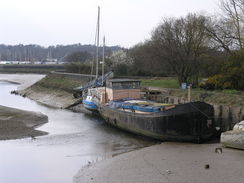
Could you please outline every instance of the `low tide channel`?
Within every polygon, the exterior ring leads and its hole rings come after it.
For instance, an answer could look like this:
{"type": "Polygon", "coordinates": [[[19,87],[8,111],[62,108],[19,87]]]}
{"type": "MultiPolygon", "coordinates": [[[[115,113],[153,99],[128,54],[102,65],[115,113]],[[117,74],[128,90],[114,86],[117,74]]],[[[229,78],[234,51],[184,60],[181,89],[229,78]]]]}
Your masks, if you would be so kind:
{"type": "Polygon", "coordinates": [[[0,105],[26,110],[42,112],[47,115],[49,119],[48,123],[38,128],[38,130],[48,132],[48,135],[38,137],[35,139],[28,138],[16,140],[10,140],[0,141],[0,182],[7,183],[71,183],[74,175],[78,172],[79,169],[91,163],[115,156],[116,155],[154,144],[156,142],[137,136],[123,132],[107,125],[100,119],[80,113],[76,113],[66,110],[50,108],[29,99],[10,94],[10,91],[18,89],[16,84],[0,81],[0,105]]]}

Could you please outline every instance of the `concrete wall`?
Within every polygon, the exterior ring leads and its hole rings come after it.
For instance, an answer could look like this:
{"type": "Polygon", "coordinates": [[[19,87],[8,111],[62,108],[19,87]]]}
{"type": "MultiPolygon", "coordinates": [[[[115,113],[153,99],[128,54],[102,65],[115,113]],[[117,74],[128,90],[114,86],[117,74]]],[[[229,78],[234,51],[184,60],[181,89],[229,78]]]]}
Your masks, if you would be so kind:
{"type": "MultiPolygon", "coordinates": [[[[215,118],[215,124],[216,126],[221,128],[221,131],[227,131],[233,128],[234,125],[239,122],[243,120],[244,120],[244,109],[243,107],[239,107],[227,106],[223,105],[211,104],[214,108],[215,118]]],[[[171,103],[175,104],[186,103],[188,99],[173,96],[157,95],[147,95],[146,98],[152,100],[159,102],[166,103],[171,103]]]]}

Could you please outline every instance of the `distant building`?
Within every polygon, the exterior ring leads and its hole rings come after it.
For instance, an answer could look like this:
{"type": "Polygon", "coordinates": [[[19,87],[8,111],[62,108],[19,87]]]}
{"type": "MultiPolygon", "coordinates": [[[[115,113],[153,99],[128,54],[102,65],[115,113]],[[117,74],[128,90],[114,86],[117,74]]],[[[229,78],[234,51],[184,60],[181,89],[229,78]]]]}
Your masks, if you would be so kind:
{"type": "Polygon", "coordinates": [[[2,65],[6,64],[6,61],[0,61],[0,65],[2,65]]]}
{"type": "Polygon", "coordinates": [[[43,64],[41,61],[35,61],[34,64],[36,65],[43,64]]]}
{"type": "Polygon", "coordinates": [[[48,58],[42,63],[45,64],[57,64],[58,60],[59,59],[53,58],[48,58]]]}
{"type": "Polygon", "coordinates": [[[19,61],[18,65],[19,64],[32,64],[32,62],[28,61],[19,61]]]}
{"type": "Polygon", "coordinates": [[[29,61],[0,61],[0,64],[2,65],[11,64],[9,65],[16,64],[31,64],[31,62],[29,61]]]}

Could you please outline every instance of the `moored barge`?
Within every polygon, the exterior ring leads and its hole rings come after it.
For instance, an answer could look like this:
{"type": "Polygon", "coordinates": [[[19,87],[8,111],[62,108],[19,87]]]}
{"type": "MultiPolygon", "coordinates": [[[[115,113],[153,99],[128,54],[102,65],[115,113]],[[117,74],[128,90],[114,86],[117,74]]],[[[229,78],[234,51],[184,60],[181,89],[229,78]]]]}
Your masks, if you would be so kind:
{"type": "Polygon", "coordinates": [[[199,143],[204,141],[210,139],[213,133],[212,123],[212,119],[205,115],[212,116],[213,114],[213,108],[208,104],[201,102],[191,102],[191,103],[175,105],[174,107],[157,112],[145,112],[130,110],[125,110],[121,108],[112,108],[107,105],[102,106],[99,111],[102,116],[106,121],[108,123],[114,126],[137,134],[160,140],[165,141],[183,141],[194,142],[199,143]]]}
{"type": "Polygon", "coordinates": [[[106,88],[102,90],[100,88],[100,95],[101,101],[98,105],[99,112],[106,122],[114,126],[130,132],[156,139],[164,141],[183,141],[199,143],[210,139],[213,134],[213,121],[214,111],[212,106],[203,102],[192,102],[184,104],[163,104],[151,101],[140,99],[140,80],[122,79],[113,79],[107,81],[106,88]]]}

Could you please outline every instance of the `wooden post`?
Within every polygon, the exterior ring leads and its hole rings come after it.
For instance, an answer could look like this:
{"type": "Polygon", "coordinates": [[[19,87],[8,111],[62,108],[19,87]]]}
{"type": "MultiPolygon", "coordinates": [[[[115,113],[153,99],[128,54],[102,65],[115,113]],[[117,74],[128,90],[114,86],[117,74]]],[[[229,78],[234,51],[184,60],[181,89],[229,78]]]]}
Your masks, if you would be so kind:
{"type": "Polygon", "coordinates": [[[191,102],[191,84],[189,84],[188,87],[188,102],[191,102]]]}

